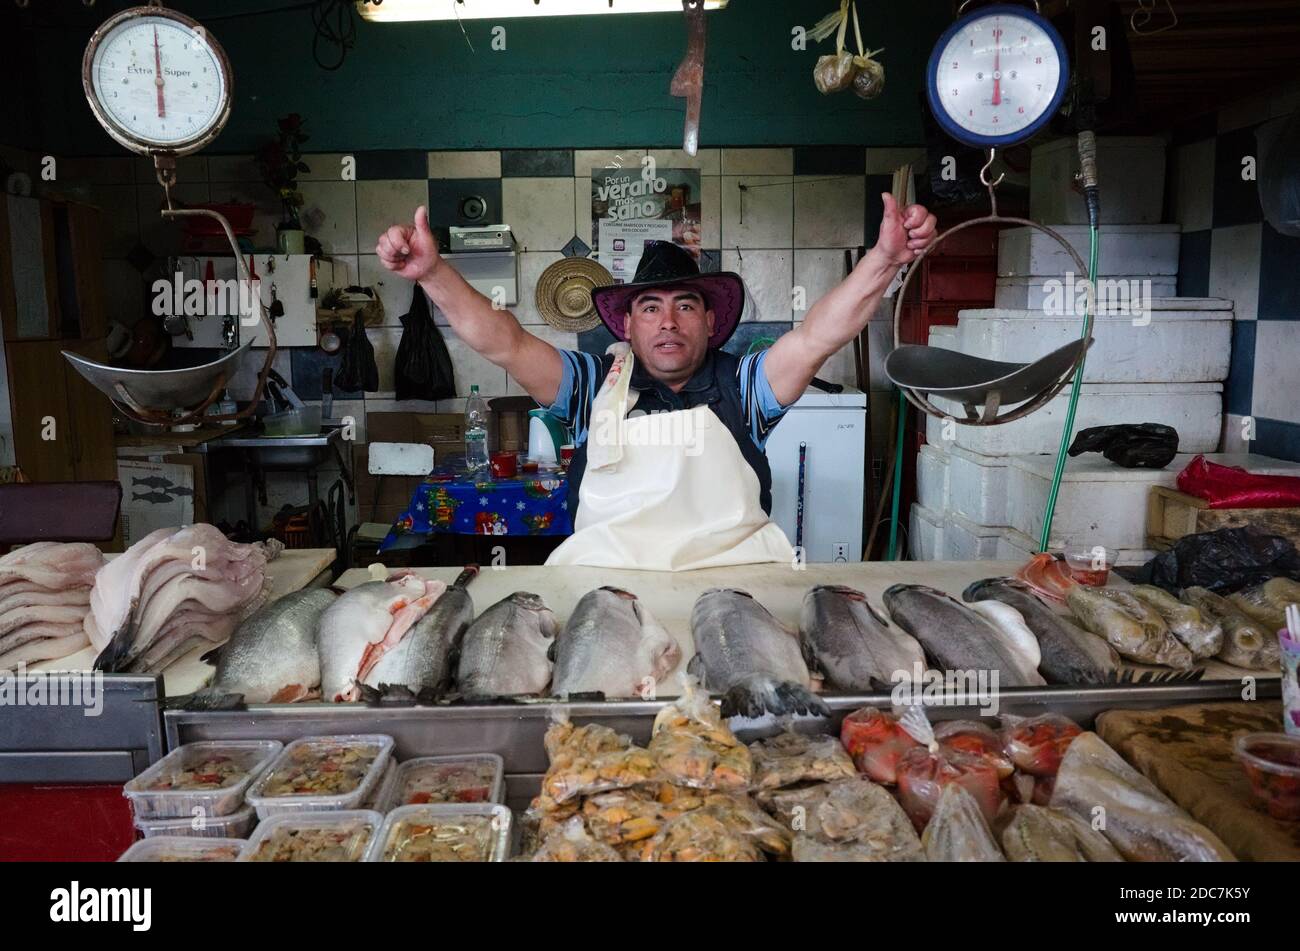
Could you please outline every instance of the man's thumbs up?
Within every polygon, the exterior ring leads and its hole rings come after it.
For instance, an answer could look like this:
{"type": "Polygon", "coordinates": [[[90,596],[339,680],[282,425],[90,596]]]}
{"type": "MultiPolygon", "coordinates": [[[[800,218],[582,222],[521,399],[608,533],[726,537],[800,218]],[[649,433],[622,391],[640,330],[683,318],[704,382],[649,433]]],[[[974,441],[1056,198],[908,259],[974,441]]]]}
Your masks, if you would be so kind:
{"type": "Polygon", "coordinates": [[[440,263],[436,240],[430,228],[427,209],[424,205],[417,208],[412,225],[393,225],[379,237],[376,247],[376,254],[385,268],[409,280],[419,281],[428,276],[440,263]]]}

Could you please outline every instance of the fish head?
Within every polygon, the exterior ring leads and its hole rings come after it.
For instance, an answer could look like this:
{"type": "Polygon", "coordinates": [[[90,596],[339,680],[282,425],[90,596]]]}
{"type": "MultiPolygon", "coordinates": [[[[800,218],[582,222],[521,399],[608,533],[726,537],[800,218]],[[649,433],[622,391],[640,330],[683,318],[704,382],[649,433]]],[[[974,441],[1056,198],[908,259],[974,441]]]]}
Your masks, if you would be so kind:
{"type": "Polygon", "coordinates": [[[612,586],[602,586],[597,590],[608,592],[623,599],[634,602],[639,601],[636,595],[623,589],[612,586]]]}

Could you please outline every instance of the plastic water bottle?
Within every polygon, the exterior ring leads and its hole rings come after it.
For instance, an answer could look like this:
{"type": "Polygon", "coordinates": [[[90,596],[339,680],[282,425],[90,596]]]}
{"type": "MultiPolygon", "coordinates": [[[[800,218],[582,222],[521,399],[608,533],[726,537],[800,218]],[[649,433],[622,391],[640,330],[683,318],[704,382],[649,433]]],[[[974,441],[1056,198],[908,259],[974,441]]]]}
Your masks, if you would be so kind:
{"type": "Polygon", "coordinates": [[[487,468],[489,464],[489,455],[487,443],[489,411],[486,401],[479,395],[478,385],[471,385],[469,398],[466,405],[465,422],[466,466],[472,473],[487,468]]]}

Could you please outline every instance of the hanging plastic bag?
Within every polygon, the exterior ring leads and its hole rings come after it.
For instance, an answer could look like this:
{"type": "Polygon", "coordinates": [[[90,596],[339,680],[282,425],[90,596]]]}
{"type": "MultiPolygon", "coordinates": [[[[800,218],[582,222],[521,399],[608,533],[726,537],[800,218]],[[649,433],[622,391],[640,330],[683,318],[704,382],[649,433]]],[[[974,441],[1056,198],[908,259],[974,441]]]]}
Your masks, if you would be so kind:
{"type": "Polygon", "coordinates": [[[1300,507],[1300,477],[1253,474],[1240,467],[1225,466],[1207,461],[1203,455],[1198,455],[1177,475],[1177,486],[1180,491],[1206,501],[1210,509],[1227,508],[1267,508],[1300,507]]]}
{"type": "Polygon", "coordinates": [[[443,338],[430,312],[427,297],[422,288],[415,285],[409,311],[400,317],[404,329],[395,359],[395,395],[398,400],[416,399],[433,400],[456,398],[456,391],[452,363],[443,338]]]}
{"type": "Polygon", "coordinates": [[[861,98],[870,100],[880,95],[884,88],[884,66],[872,58],[884,50],[867,51],[863,44],[855,4],[850,0],[841,0],[840,8],[823,19],[809,31],[809,36],[818,41],[825,39],[833,30],[837,32],[836,53],[819,56],[812,73],[816,88],[824,95],[851,89],[861,98]],[[845,47],[846,32],[850,16],[853,20],[858,51],[857,55],[850,54],[845,47]]]}
{"type": "Polygon", "coordinates": [[[1139,468],[1162,469],[1176,457],[1180,437],[1174,428],[1158,423],[1113,425],[1087,428],[1077,433],[1068,451],[1069,456],[1074,457],[1086,452],[1101,452],[1106,459],[1124,468],[1139,468]]]}
{"type": "Polygon", "coordinates": [[[346,392],[373,392],[379,390],[379,375],[373,347],[366,333],[362,314],[358,310],[353,319],[353,323],[343,348],[343,356],[341,365],[334,384],[338,390],[346,392]]]}

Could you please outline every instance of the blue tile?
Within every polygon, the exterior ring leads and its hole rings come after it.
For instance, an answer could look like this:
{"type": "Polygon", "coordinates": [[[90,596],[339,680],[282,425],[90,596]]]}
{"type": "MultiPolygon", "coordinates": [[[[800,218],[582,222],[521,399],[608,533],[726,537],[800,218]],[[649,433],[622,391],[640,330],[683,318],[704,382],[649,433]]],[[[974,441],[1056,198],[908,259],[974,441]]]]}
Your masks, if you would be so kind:
{"type": "Polygon", "coordinates": [[[1225,406],[1228,413],[1239,415],[1250,415],[1252,406],[1256,336],[1256,325],[1253,320],[1234,321],[1229,376],[1225,384],[1225,406]]]}
{"type": "Polygon", "coordinates": [[[1300,461],[1300,424],[1286,422],[1264,418],[1256,418],[1256,439],[1251,448],[1253,452],[1284,460],[1300,461]]]}
{"type": "Polygon", "coordinates": [[[793,169],[795,175],[862,175],[865,170],[865,149],[860,146],[795,146],[793,152],[793,169]]]}
{"type": "Polygon", "coordinates": [[[429,179],[429,217],[431,225],[445,226],[452,225],[461,226],[495,224],[502,223],[502,188],[500,178],[486,179],[429,179]],[[471,220],[461,213],[462,199],[472,196],[480,197],[486,202],[487,210],[479,220],[471,220]]]}
{"type": "Polygon", "coordinates": [[[1216,142],[1213,203],[1213,227],[1221,227],[1259,222],[1263,219],[1256,181],[1242,181],[1243,158],[1250,156],[1259,157],[1254,127],[1248,127],[1219,135],[1216,142]]]}
{"type": "MultiPolygon", "coordinates": [[[[320,400],[322,396],[322,371],[327,367],[332,368],[336,378],[342,361],[342,353],[330,355],[318,348],[310,347],[289,348],[291,364],[291,384],[295,393],[303,400],[320,400]]],[[[359,391],[354,392],[340,390],[336,385],[333,389],[334,399],[361,399],[364,394],[359,391]]]]}
{"type": "Polygon", "coordinates": [[[699,266],[702,273],[715,273],[721,271],[721,251],[712,249],[702,249],[700,253],[699,266]]]}
{"type": "Polygon", "coordinates": [[[428,174],[427,152],[415,150],[369,150],[356,153],[356,172],[358,180],[426,179],[428,174]]]}
{"type": "Polygon", "coordinates": [[[608,347],[617,340],[602,321],[597,327],[587,331],[581,332],[577,335],[578,349],[583,352],[599,355],[603,355],[608,347]]]}
{"type": "Polygon", "coordinates": [[[503,177],[573,177],[574,157],[572,150],[501,150],[501,167],[503,177]]]}
{"type": "Polygon", "coordinates": [[[1258,319],[1283,320],[1300,320],[1300,238],[1284,235],[1278,232],[1265,221],[1262,226],[1260,263],[1258,311],[1258,319]]]}
{"type": "Polygon", "coordinates": [[[722,349],[737,356],[743,356],[755,341],[764,339],[771,340],[780,336],[791,329],[793,325],[789,322],[746,321],[740,324],[731,338],[722,349]]]}
{"type": "Polygon", "coordinates": [[[1185,232],[1181,234],[1177,280],[1177,295],[1181,297],[1209,297],[1208,291],[1212,238],[1212,229],[1204,229],[1197,231],[1185,232]]]}

